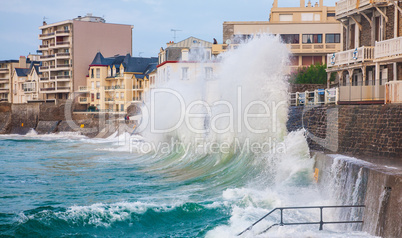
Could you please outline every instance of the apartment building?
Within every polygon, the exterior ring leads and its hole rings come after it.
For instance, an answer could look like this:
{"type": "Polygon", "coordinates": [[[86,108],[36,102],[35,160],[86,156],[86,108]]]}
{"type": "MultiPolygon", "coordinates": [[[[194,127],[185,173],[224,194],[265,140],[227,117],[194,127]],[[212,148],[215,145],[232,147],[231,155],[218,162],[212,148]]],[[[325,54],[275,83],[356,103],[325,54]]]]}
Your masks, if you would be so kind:
{"type": "Polygon", "coordinates": [[[300,7],[278,7],[278,0],[274,0],[270,14],[269,21],[244,21],[240,22],[232,21],[227,21],[223,23],[223,45],[215,44],[212,49],[213,54],[218,54],[226,49],[230,45],[241,43],[243,41],[264,33],[268,34],[279,35],[283,42],[287,44],[289,49],[292,54],[290,62],[289,72],[303,66],[309,66],[312,64],[321,63],[323,64],[327,63],[327,54],[340,51],[343,40],[341,36],[342,30],[342,26],[335,18],[335,7],[328,7],[323,5],[323,0],[321,0],[313,5],[310,0],[306,5],[305,0],[300,0],[300,7]]]}
{"type": "Polygon", "coordinates": [[[18,67],[20,61],[16,60],[3,60],[1,61],[0,62],[0,102],[7,102],[11,103],[12,102],[11,91],[12,88],[11,83],[11,75],[15,67],[18,67]]]}
{"type": "Polygon", "coordinates": [[[216,66],[216,62],[215,58],[212,54],[212,43],[194,37],[190,37],[177,43],[171,42],[167,43],[166,49],[161,48],[158,56],[159,60],[157,68],[157,84],[169,81],[174,78],[186,81],[189,80],[194,80],[198,77],[202,77],[203,79],[210,80],[214,79],[214,73],[216,66]]]}
{"type": "Polygon", "coordinates": [[[35,101],[43,101],[43,94],[39,94],[39,79],[43,73],[39,72],[40,62],[36,61],[32,61],[28,64],[20,64],[19,67],[14,68],[12,75],[12,103],[25,103],[35,101]]]}
{"type": "Polygon", "coordinates": [[[81,104],[85,104],[97,111],[106,111],[111,112],[124,113],[131,104],[144,101],[145,93],[149,90],[150,78],[155,82],[156,67],[158,60],[157,58],[131,57],[131,54],[123,55],[119,55],[105,58],[100,51],[98,52],[89,66],[86,86],[82,86],[79,90],[82,94],[78,101],[81,104]]]}
{"type": "Polygon", "coordinates": [[[327,54],[328,67],[327,70],[328,74],[335,72],[337,73],[339,92],[339,104],[368,104],[390,102],[402,102],[402,58],[402,29],[400,25],[402,18],[402,1],[368,0],[353,1],[351,0],[341,0],[336,3],[336,14],[335,18],[342,24],[343,30],[343,38],[342,51],[334,54],[327,54]]]}
{"type": "Polygon", "coordinates": [[[88,66],[92,61],[95,54],[100,51],[107,55],[120,54],[124,55],[132,52],[132,32],[133,26],[129,25],[116,24],[106,23],[104,19],[100,17],[96,17],[91,14],[85,16],[50,24],[45,23],[39,28],[41,32],[38,39],[42,42],[39,48],[42,52],[40,59],[42,63],[40,70],[42,74],[39,85],[40,93],[43,93],[45,99],[67,99],[71,97],[71,93],[78,90],[80,86],[86,85],[86,77],[88,66]]]}

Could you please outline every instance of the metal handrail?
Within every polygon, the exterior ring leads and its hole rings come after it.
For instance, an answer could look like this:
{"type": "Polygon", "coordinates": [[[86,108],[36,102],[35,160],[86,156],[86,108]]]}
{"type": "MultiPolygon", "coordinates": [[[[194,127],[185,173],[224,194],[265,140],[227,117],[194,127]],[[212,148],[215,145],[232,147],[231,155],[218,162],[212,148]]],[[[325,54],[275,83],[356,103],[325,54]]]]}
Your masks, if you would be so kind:
{"type": "Polygon", "coordinates": [[[274,212],[278,210],[280,210],[281,214],[280,215],[280,223],[276,223],[272,225],[262,232],[260,234],[264,233],[274,226],[297,225],[305,225],[318,224],[320,225],[319,230],[323,230],[323,225],[326,224],[331,224],[352,223],[363,223],[363,221],[340,221],[324,222],[323,219],[323,209],[326,208],[346,208],[361,207],[365,207],[365,205],[341,205],[337,206],[316,206],[294,207],[281,207],[275,208],[261,218],[255,222],[250,226],[238,234],[237,236],[241,235],[247,231],[251,230],[254,226],[270,215],[274,212]],[[307,222],[291,223],[287,223],[283,222],[283,210],[294,210],[296,209],[320,209],[320,221],[318,222],[307,222]]]}

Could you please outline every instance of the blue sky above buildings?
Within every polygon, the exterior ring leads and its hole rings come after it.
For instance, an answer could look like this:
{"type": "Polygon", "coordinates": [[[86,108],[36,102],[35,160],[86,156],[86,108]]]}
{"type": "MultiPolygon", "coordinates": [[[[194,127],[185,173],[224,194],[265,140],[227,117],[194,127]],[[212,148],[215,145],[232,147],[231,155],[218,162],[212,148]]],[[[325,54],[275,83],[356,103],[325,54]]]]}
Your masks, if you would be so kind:
{"type": "MultiPolygon", "coordinates": [[[[220,44],[222,40],[222,22],[227,21],[267,21],[273,0],[205,0],[201,1],[167,0],[72,0],[65,1],[51,0],[15,0],[9,1],[1,0],[0,17],[0,60],[9,59],[16,59],[21,55],[25,55],[36,52],[40,43],[37,36],[41,33],[38,28],[42,23],[44,16],[48,23],[52,23],[73,18],[91,13],[95,16],[103,16],[108,23],[116,23],[134,25],[133,34],[133,56],[142,56],[146,57],[157,56],[160,47],[165,47],[166,42],[173,40],[173,33],[170,29],[180,29],[177,33],[177,41],[193,36],[204,40],[211,41],[216,38],[220,44]]],[[[279,0],[279,7],[299,6],[299,0],[279,0]]],[[[324,0],[324,6],[334,6],[337,0],[324,0]]],[[[313,0],[313,4],[319,0],[313,0]]]]}

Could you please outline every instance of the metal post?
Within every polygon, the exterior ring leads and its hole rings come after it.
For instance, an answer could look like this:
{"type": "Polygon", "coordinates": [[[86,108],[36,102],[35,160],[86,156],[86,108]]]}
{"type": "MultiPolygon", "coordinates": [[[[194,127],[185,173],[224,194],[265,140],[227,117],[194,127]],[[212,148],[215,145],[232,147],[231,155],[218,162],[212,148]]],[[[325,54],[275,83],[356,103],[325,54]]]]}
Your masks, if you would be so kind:
{"type": "Polygon", "coordinates": [[[320,226],[319,230],[323,230],[323,207],[320,207],[320,226]]]}
{"type": "Polygon", "coordinates": [[[280,209],[281,215],[281,219],[280,226],[283,226],[283,209],[280,209]]]}

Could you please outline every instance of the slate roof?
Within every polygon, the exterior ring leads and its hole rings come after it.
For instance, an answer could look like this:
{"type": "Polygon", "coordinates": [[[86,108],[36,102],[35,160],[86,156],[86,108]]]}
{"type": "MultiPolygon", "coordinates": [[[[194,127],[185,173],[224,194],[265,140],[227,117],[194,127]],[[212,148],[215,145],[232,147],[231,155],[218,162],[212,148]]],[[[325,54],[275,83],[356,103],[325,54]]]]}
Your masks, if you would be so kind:
{"type": "Polygon", "coordinates": [[[28,75],[30,71],[30,69],[28,68],[15,68],[15,73],[16,71],[17,76],[21,77],[28,76],[28,75]]]}
{"type": "Polygon", "coordinates": [[[156,57],[147,58],[143,57],[131,57],[130,53],[124,56],[119,55],[117,56],[105,58],[99,51],[94,58],[94,59],[91,64],[91,66],[102,65],[102,66],[106,66],[106,65],[111,67],[114,66],[118,67],[122,64],[124,68],[124,72],[146,73],[145,72],[149,67],[150,64],[155,64],[155,69],[156,67],[156,63],[158,62],[158,58],[156,57]]]}

